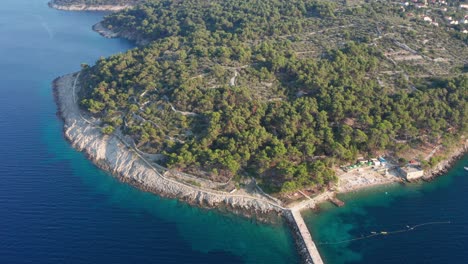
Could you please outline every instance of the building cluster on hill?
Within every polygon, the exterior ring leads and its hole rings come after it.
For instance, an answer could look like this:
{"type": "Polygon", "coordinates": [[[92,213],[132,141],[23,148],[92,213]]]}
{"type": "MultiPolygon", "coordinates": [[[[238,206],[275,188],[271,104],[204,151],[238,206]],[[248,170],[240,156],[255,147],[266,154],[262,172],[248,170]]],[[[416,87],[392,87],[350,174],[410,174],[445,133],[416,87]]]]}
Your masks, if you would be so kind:
{"type": "Polygon", "coordinates": [[[437,27],[440,26],[444,26],[448,29],[458,31],[464,34],[468,34],[468,4],[463,4],[458,1],[442,0],[413,0],[411,1],[404,1],[400,3],[402,11],[409,17],[413,17],[437,27]]]}

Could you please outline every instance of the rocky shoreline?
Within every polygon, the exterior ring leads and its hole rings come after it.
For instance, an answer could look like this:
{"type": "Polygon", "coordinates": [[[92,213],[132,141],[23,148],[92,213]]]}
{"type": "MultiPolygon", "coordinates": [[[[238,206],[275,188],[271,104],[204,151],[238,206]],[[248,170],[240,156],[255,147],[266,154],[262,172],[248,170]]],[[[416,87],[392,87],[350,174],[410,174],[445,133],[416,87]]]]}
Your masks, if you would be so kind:
{"type": "Polygon", "coordinates": [[[84,4],[80,5],[63,5],[57,4],[53,1],[52,1],[48,3],[49,8],[50,7],[58,10],[71,11],[110,11],[115,12],[130,8],[133,6],[131,5],[88,5],[84,4]]]}
{"type": "MultiPolygon", "coordinates": [[[[55,3],[55,1],[50,1],[48,4],[49,7],[59,10],[68,11],[107,11],[116,12],[133,7],[133,5],[88,5],[84,4],[74,5],[64,5],[55,3]]],[[[123,38],[135,43],[136,45],[141,46],[146,45],[150,43],[150,41],[142,38],[130,32],[116,32],[109,29],[103,25],[102,21],[93,25],[92,29],[98,33],[102,36],[106,38],[123,38]]]]}
{"type": "Polygon", "coordinates": [[[106,38],[121,38],[126,39],[132,42],[139,46],[143,46],[148,44],[151,42],[147,40],[139,37],[134,34],[133,34],[126,32],[116,32],[109,29],[105,27],[102,23],[103,22],[99,22],[92,27],[93,30],[98,33],[102,36],[106,38]]]}
{"type": "Polygon", "coordinates": [[[97,23],[98,24],[93,25],[92,29],[96,32],[100,34],[102,36],[106,38],[115,38],[119,37],[119,34],[110,30],[103,26],[101,22],[97,23]]]}
{"type": "Polygon", "coordinates": [[[425,180],[431,180],[442,175],[446,173],[452,168],[454,164],[466,154],[468,153],[468,140],[466,139],[465,139],[461,146],[450,152],[450,154],[445,159],[438,163],[435,167],[431,169],[426,172],[423,178],[425,180]]]}
{"type": "Polygon", "coordinates": [[[312,263],[309,252],[294,220],[291,216],[291,210],[262,198],[248,195],[237,195],[224,192],[205,190],[166,178],[162,175],[135,151],[116,135],[102,135],[98,122],[83,114],[79,108],[76,98],[79,88],[77,84],[79,73],[59,77],[53,81],[53,93],[58,109],[57,115],[64,121],[63,133],[65,137],[72,145],[76,149],[83,152],[96,166],[111,173],[120,180],[144,191],[151,192],[163,197],[174,198],[192,205],[208,209],[214,208],[222,213],[231,213],[255,219],[261,222],[274,223],[285,221],[291,229],[294,238],[295,244],[303,263],[312,263]]]}
{"type": "Polygon", "coordinates": [[[281,215],[284,208],[259,196],[238,195],[212,190],[205,190],[180,182],[165,177],[160,173],[116,135],[102,135],[100,128],[81,113],[75,98],[80,85],[76,85],[77,74],[71,74],[57,78],[53,83],[54,95],[58,108],[58,113],[64,124],[64,135],[74,148],[85,153],[90,160],[99,167],[110,172],[124,182],[127,182],[145,191],[152,192],[164,197],[175,198],[190,204],[206,208],[217,208],[222,207],[231,212],[248,216],[267,217],[274,215],[281,215]]]}

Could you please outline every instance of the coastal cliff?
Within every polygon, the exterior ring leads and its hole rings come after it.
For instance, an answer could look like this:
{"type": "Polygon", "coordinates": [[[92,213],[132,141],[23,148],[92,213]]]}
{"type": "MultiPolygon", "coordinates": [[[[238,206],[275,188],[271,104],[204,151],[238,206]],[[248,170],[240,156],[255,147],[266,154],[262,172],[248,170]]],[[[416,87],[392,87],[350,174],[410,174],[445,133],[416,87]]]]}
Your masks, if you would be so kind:
{"type": "Polygon", "coordinates": [[[116,135],[103,135],[96,122],[84,117],[79,108],[76,99],[76,94],[79,87],[77,83],[77,74],[71,74],[55,79],[54,84],[54,93],[60,116],[64,122],[64,135],[70,141],[74,148],[85,153],[97,166],[110,172],[120,179],[144,190],[152,192],[165,197],[174,198],[205,208],[224,208],[228,211],[249,216],[256,215],[280,214],[284,209],[280,206],[264,199],[260,196],[256,197],[248,195],[238,195],[212,190],[203,190],[197,187],[165,177],[161,173],[116,135]]]}

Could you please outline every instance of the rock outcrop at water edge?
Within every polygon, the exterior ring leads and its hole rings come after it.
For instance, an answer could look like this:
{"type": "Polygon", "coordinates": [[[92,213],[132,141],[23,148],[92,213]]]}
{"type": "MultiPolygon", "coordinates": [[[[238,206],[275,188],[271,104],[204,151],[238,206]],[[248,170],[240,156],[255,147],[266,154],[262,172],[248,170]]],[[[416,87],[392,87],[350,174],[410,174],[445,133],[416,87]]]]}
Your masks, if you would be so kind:
{"type": "Polygon", "coordinates": [[[111,11],[115,12],[130,8],[133,7],[130,5],[92,5],[84,4],[66,5],[62,5],[58,4],[53,1],[52,1],[48,3],[49,8],[50,7],[58,10],[71,11],[111,11]]]}
{"type": "Polygon", "coordinates": [[[130,183],[144,190],[153,192],[165,197],[174,198],[199,206],[209,208],[220,207],[236,213],[241,212],[251,214],[267,215],[272,213],[279,214],[283,211],[282,207],[259,197],[244,195],[238,195],[212,190],[206,190],[167,178],[159,173],[149,162],[144,159],[116,135],[105,135],[101,133],[101,129],[80,111],[76,98],[76,93],[79,88],[76,84],[77,74],[71,74],[59,78],[54,81],[54,93],[60,116],[64,122],[64,135],[77,150],[85,152],[89,158],[98,166],[119,177],[122,181],[130,183]]]}

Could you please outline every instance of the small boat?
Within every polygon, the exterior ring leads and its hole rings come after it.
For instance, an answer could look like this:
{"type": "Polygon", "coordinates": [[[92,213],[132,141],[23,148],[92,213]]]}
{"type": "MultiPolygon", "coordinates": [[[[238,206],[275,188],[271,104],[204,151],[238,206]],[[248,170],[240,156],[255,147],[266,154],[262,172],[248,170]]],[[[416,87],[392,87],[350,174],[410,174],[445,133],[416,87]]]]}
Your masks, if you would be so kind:
{"type": "Polygon", "coordinates": [[[384,231],[383,231],[379,232],[383,235],[387,235],[389,233],[384,231]]]}
{"type": "Polygon", "coordinates": [[[463,168],[467,171],[468,171],[468,167],[466,166],[463,168]]]}
{"type": "Polygon", "coordinates": [[[372,230],[371,234],[377,234],[377,232],[373,231],[372,230]]]}

